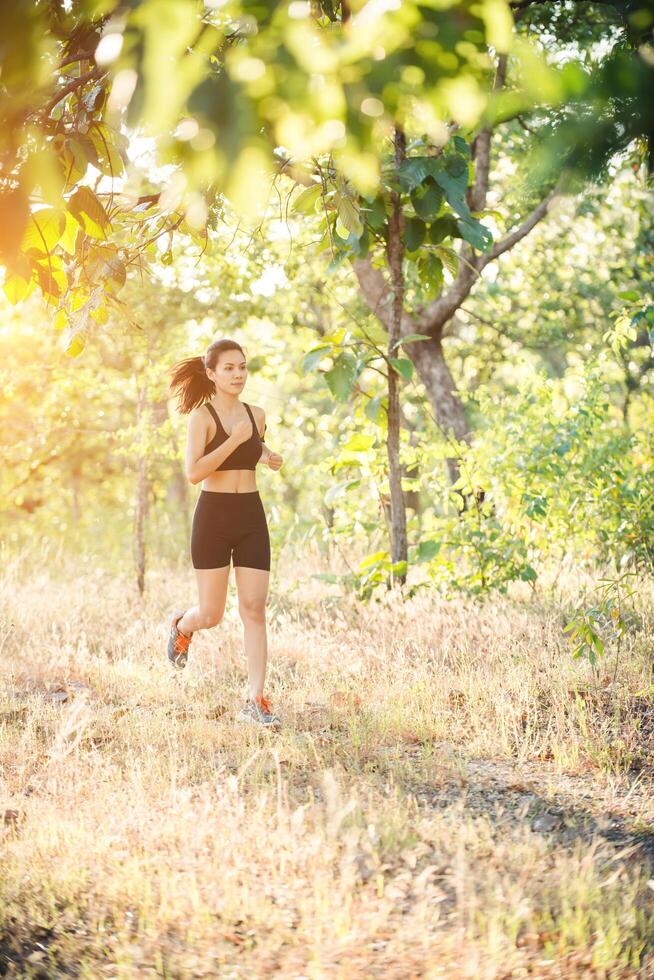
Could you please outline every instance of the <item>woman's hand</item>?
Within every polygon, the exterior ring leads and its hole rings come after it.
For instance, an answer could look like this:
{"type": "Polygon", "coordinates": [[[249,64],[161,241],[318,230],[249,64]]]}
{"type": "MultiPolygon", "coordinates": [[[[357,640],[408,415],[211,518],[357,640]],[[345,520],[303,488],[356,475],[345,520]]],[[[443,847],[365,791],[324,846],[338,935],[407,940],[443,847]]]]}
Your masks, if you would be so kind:
{"type": "Polygon", "coordinates": [[[270,451],[270,452],[266,460],[268,467],[273,470],[279,470],[283,463],[283,458],[280,454],[270,451]]]}
{"type": "Polygon", "coordinates": [[[235,424],[230,435],[239,445],[248,440],[252,434],[252,424],[249,418],[240,421],[235,424]]]}

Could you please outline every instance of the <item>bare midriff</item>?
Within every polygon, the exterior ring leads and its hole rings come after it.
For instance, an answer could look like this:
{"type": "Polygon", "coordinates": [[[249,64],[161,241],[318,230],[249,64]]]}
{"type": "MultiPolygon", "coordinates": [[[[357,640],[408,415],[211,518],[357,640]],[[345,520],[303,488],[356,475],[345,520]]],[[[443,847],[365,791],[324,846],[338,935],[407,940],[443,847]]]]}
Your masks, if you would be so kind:
{"type": "Polygon", "coordinates": [[[258,490],[256,483],[256,470],[240,469],[235,470],[217,471],[205,478],[202,482],[201,489],[213,492],[250,492],[258,490]]]}

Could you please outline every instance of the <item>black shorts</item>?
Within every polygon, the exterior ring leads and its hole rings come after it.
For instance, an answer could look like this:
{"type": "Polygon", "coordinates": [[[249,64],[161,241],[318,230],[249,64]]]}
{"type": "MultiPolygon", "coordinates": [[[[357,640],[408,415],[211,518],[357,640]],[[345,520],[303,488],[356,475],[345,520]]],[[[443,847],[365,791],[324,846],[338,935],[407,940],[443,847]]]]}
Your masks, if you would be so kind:
{"type": "Polygon", "coordinates": [[[213,569],[228,566],[233,552],[233,565],[270,570],[271,549],[266,516],[259,491],[241,492],[219,492],[202,490],[197,500],[193,515],[191,541],[191,555],[193,567],[197,569],[213,569]]]}

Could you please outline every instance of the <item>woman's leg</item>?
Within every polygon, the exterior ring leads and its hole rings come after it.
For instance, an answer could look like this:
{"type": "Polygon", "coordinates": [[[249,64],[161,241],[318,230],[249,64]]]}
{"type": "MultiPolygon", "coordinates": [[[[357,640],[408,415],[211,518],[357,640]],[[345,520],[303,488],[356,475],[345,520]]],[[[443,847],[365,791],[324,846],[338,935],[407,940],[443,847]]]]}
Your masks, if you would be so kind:
{"type": "Polygon", "coordinates": [[[212,628],[222,620],[225,610],[230,564],[213,569],[195,569],[198,591],[198,605],[189,608],[177,623],[177,629],[188,636],[196,630],[212,628]]]}
{"type": "Polygon", "coordinates": [[[263,694],[267,662],[267,639],[265,610],[270,574],[269,570],[234,565],[238,596],[239,613],[244,625],[244,642],[247,659],[250,697],[254,699],[263,694]]]}

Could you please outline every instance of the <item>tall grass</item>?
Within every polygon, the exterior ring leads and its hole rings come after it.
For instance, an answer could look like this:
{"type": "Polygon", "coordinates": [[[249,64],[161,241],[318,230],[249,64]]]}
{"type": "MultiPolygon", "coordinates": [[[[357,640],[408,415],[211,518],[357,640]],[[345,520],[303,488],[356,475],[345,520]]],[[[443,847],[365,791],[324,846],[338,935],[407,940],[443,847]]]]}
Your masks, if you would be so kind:
{"type": "Polygon", "coordinates": [[[571,658],[562,626],[593,582],[576,568],[566,571],[537,600],[526,584],[483,604],[422,594],[403,602],[386,592],[364,606],[311,579],[312,561],[279,563],[272,579],[268,615],[270,661],[268,693],[286,722],[279,734],[245,728],[233,719],[247,685],[233,576],[226,617],[216,629],[196,634],[187,671],[173,675],[164,652],[170,608],[196,600],[191,573],[151,571],[144,600],[127,579],[99,567],[89,570],[60,554],[55,566],[16,558],[5,561],[0,587],[1,653],[0,754],[3,825],[0,861],[0,965],[12,976],[160,977],[646,977],[654,975],[653,873],[647,857],[654,832],[649,731],[643,721],[652,691],[653,582],[641,582],[632,629],[623,641],[618,685],[612,689],[611,650],[597,677],[571,658]]]}

